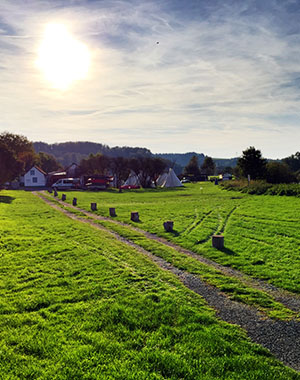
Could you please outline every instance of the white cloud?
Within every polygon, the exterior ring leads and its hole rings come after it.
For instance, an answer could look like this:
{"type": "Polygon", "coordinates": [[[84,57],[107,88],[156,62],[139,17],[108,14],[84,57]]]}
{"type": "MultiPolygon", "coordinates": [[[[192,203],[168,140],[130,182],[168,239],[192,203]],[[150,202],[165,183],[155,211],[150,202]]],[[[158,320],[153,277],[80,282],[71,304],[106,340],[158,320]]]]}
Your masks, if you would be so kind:
{"type": "Polygon", "coordinates": [[[210,18],[189,21],[160,10],[158,2],[146,2],[128,6],[128,1],[105,2],[106,6],[101,8],[98,2],[62,7],[53,6],[53,2],[32,1],[27,8],[4,0],[0,15],[9,29],[0,34],[0,75],[1,129],[24,134],[34,140],[54,141],[75,140],[90,140],[115,145],[137,145],[146,146],[156,152],[163,151],[168,152],[194,150],[217,156],[232,156],[250,145],[258,146],[271,157],[285,156],[298,150],[295,141],[300,138],[299,124],[299,81],[295,80],[300,77],[300,40],[298,35],[287,35],[278,32],[278,27],[268,16],[248,14],[246,5],[217,8],[210,18]],[[89,46],[92,56],[92,66],[88,79],[77,83],[71,91],[61,92],[49,88],[34,64],[39,41],[45,24],[52,21],[60,21],[66,23],[77,38],[89,46]]]}

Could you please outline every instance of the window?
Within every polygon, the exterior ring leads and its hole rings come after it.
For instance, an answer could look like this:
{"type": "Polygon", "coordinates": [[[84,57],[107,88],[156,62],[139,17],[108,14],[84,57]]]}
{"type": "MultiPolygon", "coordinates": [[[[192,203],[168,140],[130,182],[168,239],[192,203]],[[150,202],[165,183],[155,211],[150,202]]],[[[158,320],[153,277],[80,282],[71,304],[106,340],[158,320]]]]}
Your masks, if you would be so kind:
{"type": "Polygon", "coordinates": [[[31,170],[30,171],[30,175],[35,175],[35,170],[33,169],[31,170]]]}
{"type": "Polygon", "coordinates": [[[32,180],[33,183],[37,183],[38,182],[38,178],[37,177],[33,177],[32,180]]]}

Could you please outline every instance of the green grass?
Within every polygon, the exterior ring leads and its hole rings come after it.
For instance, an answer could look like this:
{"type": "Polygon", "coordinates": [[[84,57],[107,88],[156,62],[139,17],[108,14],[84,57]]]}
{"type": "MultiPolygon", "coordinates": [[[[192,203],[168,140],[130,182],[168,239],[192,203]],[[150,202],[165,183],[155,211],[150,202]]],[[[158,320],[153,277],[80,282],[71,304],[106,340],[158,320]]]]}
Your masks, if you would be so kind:
{"type": "Polygon", "coordinates": [[[90,211],[90,202],[98,202],[98,215],[108,216],[108,207],[115,207],[117,214],[116,219],[138,227],[166,238],[175,243],[227,266],[231,266],[249,275],[266,280],[277,286],[296,293],[300,293],[300,237],[298,232],[300,227],[300,206],[299,199],[295,197],[287,197],[259,196],[223,191],[219,187],[209,183],[187,184],[184,188],[177,189],[141,190],[124,192],[120,194],[116,191],[94,193],[88,192],[74,192],[67,193],[67,201],[71,201],[73,196],[78,197],[78,206],[90,211]],[[211,248],[211,235],[220,232],[224,234],[225,240],[225,249],[221,251],[211,248]],[[163,222],[167,220],[174,220],[175,233],[164,233],[163,222]],[[141,222],[136,224],[130,221],[130,211],[139,211],[141,222]]]}
{"type": "Polygon", "coordinates": [[[299,379],[300,375],[282,365],[259,346],[251,343],[239,328],[219,321],[201,298],[187,289],[173,276],[162,270],[135,250],[111,238],[108,234],[67,218],[32,195],[24,192],[5,192],[0,195],[16,198],[6,203],[0,202],[0,354],[0,367],[1,379],[203,379],[299,379]]]}
{"type": "Polygon", "coordinates": [[[103,221],[91,218],[71,207],[64,206],[51,197],[47,197],[69,212],[83,219],[90,219],[93,223],[97,223],[131,241],[155,255],[162,258],[178,268],[199,276],[206,282],[219,288],[222,292],[226,293],[229,298],[246,304],[254,306],[271,318],[275,318],[285,320],[298,317],[299,313],[294,312],[286,308],[280,303],[275,301],[272,296],[260,290],[254,289],[237,279],[226,275],[210,266],[202,263],[197,260],[166,245],[157,241],[152,240],[148,238],[142,233],[132,229],[131,226],[120,225],[111,221],[103,221]]]}

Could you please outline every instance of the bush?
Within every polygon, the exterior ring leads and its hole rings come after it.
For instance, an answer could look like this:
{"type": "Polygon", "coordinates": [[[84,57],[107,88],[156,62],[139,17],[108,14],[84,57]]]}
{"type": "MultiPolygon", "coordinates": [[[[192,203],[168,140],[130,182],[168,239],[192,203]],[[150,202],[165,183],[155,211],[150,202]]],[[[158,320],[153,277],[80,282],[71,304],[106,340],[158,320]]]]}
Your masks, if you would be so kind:
{"type": "Polygon", "coordinates": [[[230,181],[220,184],[221,188],[227,190],[239,191],[243,193],[261,195],[265,194],[266,195],[289,196],[296,196],[300,197],[300,185],[295,183],[291,184],[271,184],[264,181],[251,181],[249,187],[247,181],[243,180],[241,181],[230,181]]]}

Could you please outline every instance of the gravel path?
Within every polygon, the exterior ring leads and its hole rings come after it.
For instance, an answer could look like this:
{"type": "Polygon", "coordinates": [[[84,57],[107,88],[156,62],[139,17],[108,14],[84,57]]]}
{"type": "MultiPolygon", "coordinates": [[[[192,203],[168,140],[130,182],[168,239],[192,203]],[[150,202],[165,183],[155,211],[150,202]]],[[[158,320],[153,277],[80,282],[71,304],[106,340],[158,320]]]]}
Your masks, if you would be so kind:
{"type": "MultiPolygon", "coordinates": [[[[94,222],[79,217],[69,212],[54,204],[40,194],[36,194],[53,208],[63,213],[74,220],[82,222],[109,233],[115,238],[124,243],[134,248],[145,255],[162,268],[171,272],[179,278],[183,284],[193,291],[202,296],[210,306],[216,310],[216,314],[224,321],[241,326],[245,330],[252,341],[257,343],[270,350],[271,353],[286,365],[300,372],[300,322],[294,321],[276,321],[266,318],[258,311],[253,307],[230,300],[216,288],[205,283],[198,277],[179,269],[162,259],[154,255],[132,242],[122,237],[116,233],[94,222]]],[[[112,219],[97,216],[84,210],[76,208],[85,214],[101,220],[110,220],[112,219]]],[[[70,207],[70,204],[63,204],[70,207]]]]}

